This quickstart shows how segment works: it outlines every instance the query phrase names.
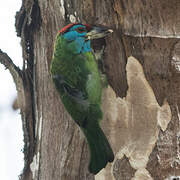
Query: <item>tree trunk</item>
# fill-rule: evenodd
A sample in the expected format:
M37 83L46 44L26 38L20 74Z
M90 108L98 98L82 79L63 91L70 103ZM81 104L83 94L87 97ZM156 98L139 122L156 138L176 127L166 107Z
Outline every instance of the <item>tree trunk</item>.
M23 0L22 6L16 17L16 27L18 36L22 39L24 66L22 71L18 70L18 75L14 77L19 95L18 99L22 114L25 146L24 150L25 158L25 167L21 176L21 180L90 180L94 179L99 180L131 180L151 180L173 179L180 175L180 69L180 5L179 0L167 0L159 1L155 0L143 1L136 0L132 1L118 0L73 0L56 0L52 1L34 0ZM87 168L89 156L87 145L84 137L79 129L65 110L51 80L49 70L56 33L65 25L74 21L91 24L101 24L110 27L115 31L107 38L104 59L105 68L109 86L103 93L103 107L104 117L102 121L102 126L112 146L116 160L95 176L89 173Z

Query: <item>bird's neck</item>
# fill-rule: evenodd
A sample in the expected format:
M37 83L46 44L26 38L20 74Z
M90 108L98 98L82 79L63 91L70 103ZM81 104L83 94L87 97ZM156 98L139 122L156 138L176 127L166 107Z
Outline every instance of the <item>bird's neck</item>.
M90 40L85 40L85 38L83 37L80 37L76 38L77 39L71 41L67 40L67 43L70 48L72 45L76 48L74 48L74 53L77 54L89 52L93 51L92 50L90 44Z

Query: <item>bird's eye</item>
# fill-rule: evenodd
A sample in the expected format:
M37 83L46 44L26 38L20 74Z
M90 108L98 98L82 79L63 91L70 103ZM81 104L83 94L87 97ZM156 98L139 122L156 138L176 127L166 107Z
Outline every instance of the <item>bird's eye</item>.
M80 27L75 30L79 33L82 33L86 31L86 29L82 27Z

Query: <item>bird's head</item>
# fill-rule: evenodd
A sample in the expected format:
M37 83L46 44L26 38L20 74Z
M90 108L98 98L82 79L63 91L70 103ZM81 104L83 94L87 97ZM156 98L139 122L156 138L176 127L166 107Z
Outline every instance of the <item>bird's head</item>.
M109 34L113 32L114 31L110 29L103 26L93 26L86 24L76 23L72 23L74 24L69 24L63 28L59 31L59 35L65 39L66 39L67 42L72 43L72 42L76 44L77 52L78 53L86 52L90 52L91 50L90 44L90 40L95 39L102 38Z

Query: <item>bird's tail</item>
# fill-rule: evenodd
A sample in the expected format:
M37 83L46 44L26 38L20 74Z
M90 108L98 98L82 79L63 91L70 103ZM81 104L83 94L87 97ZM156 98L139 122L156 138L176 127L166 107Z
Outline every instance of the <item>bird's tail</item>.
M102 168L106 168L105 167L108 162L112 162L114 159L114 155L110 145L100 126L98 122L94 124L93 123L93 127L88 127L84 129L83 130L88 142L90 151L90 156L89 171L94 174L97 174Z

